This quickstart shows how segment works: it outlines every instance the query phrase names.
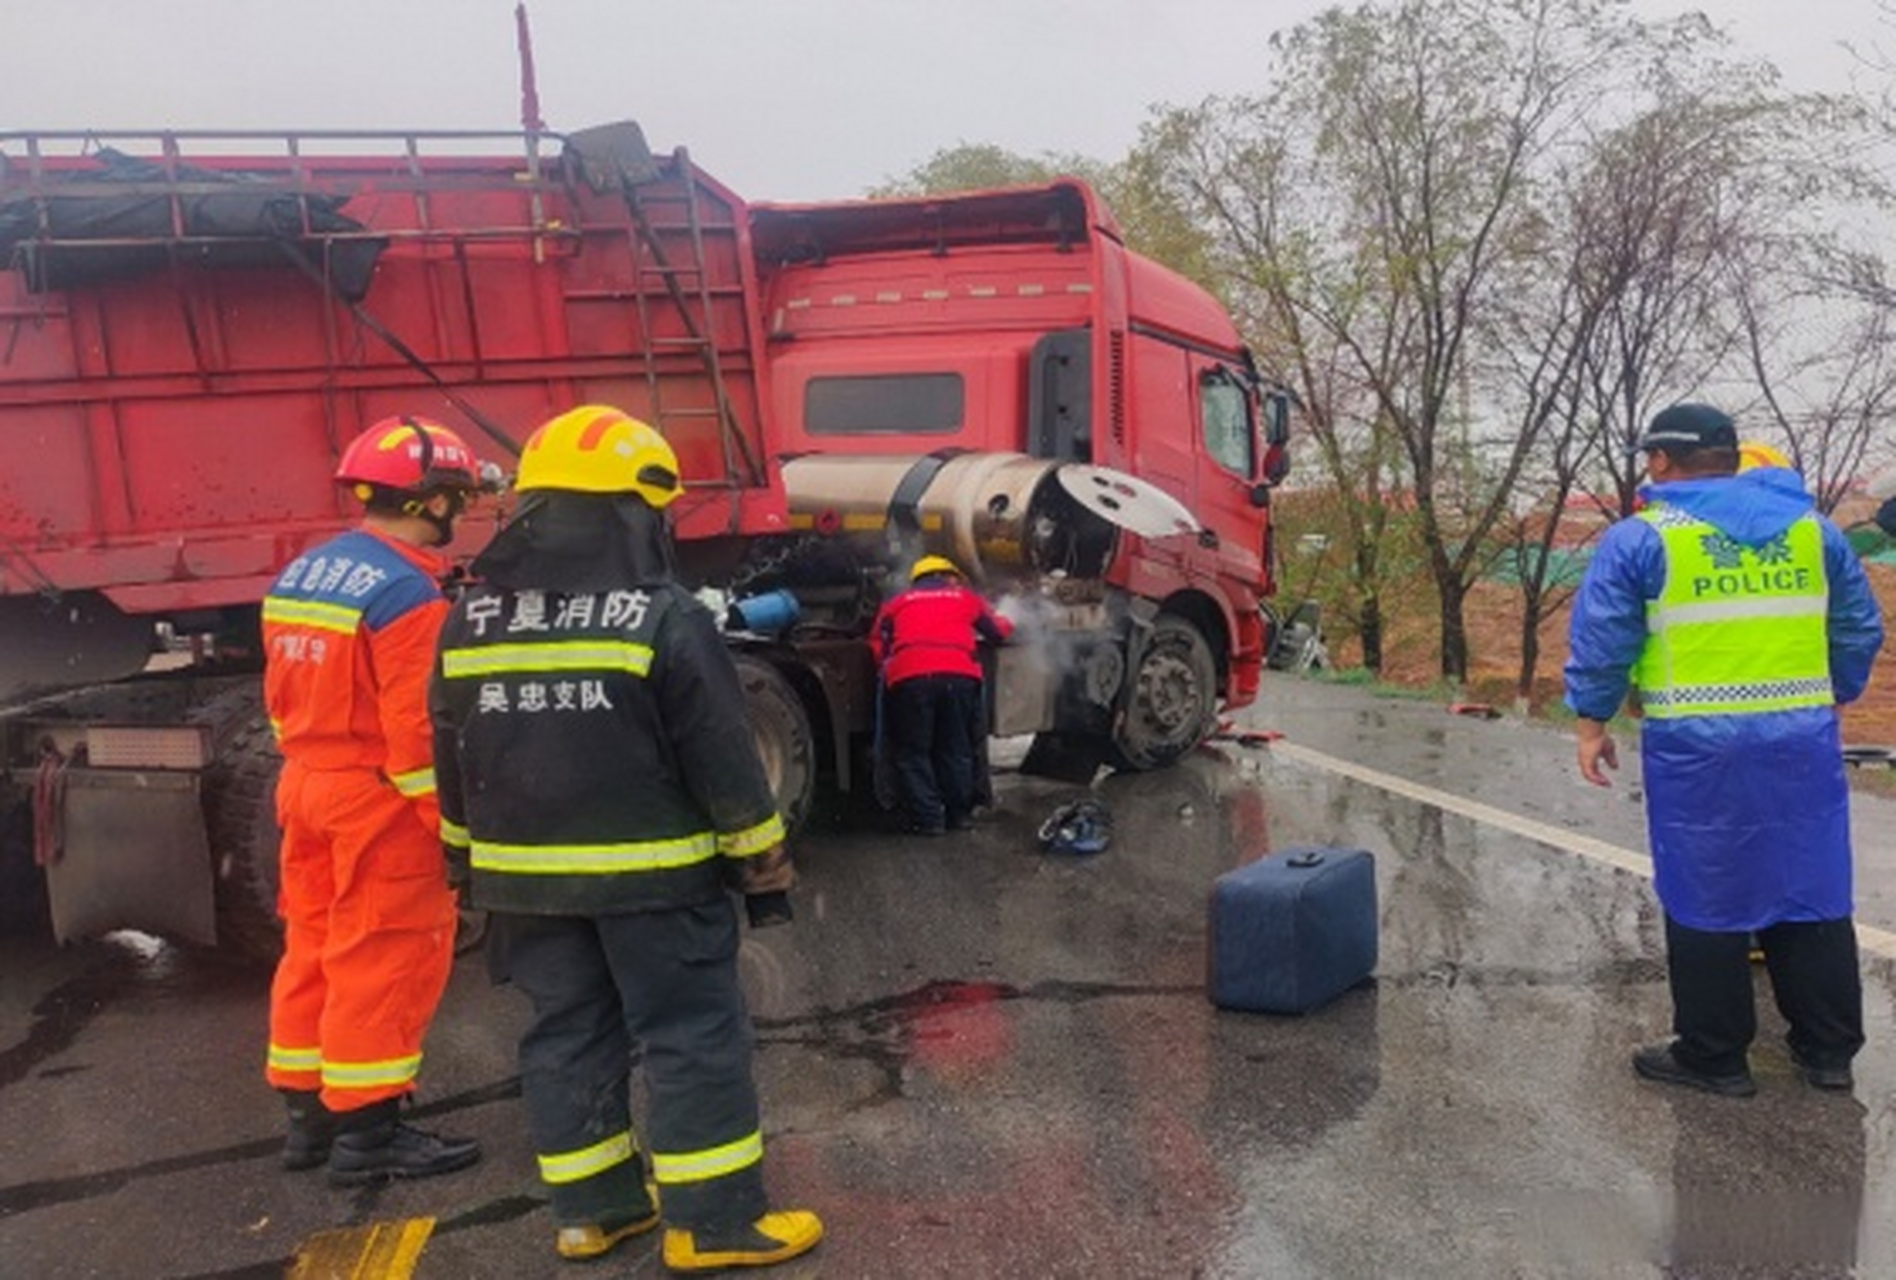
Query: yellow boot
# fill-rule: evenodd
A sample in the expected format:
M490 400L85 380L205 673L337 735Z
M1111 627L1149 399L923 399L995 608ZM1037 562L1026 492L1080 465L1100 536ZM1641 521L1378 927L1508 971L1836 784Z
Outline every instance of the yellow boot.
M714 1232L668 1227L663 1241L663 1260L672 1271L705 1271L736 1267L772 1265L800 1255L812 1249L823 1237L822 1221L812 1212L791 1210L768 1213L746 1227Z
M646 1204L640 1208L608 1215L599 1222L563 1226L559 1228L556 1240L556 1251L562 1259L574 1261L591 1261L603 1256L625 1240L644 1234L658 1225L660 1218L656 1189L651 1180L645 1182Z
M559 1229L556 1240L556 1250L561 1258L574 1261L589 1261L603 1256L625 1240L645 1233L656 1227L661 1217L654 1208L643 1216L624 1221L563 1226Z

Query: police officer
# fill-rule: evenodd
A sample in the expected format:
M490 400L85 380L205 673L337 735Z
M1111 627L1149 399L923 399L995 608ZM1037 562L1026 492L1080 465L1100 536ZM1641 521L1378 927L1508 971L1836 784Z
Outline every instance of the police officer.
M978 641L1004 642L1012 633L1013 622L996 614L965 582L957 566L945 557L925 554L911 566L911 587L885 602L872 625L870 643L882 673L883 721L906 828L920 835L938 835L967 826L985 780L986 721Z
M1816 513L1794 470L1767 465L1736 476L1740 449L1730 417L1706 404L1679 404L1655 415L1639 442L1650 478L1642 511L1606 532L1585 576L1572 616L1566 702L1577 714L1579 772L1599 786L1618 759L1605 725L1633 689L1642 712L1641 751L1656 892L1664 909L1675 1037L1637 1050L1631 1064L1641 1077L1730 1096L1755 1093L1746 1053L1757 1029L1747 951L1754 932L1785 1018L1792 1061L1810 1086L1838 1091L1852 1088L1851 1061L1863 1043L1861 992L1854 932L1848 795L1835 708L1861 694L1882 639L1881 613L1856 557L1838 528Z
M451 970L457 914L441 851L426 691L446 602L436 582L446 567L435 549L448 544L468 496L480 483L476 457L460 437L437 422L409 416L379 421L349 445L334 476L366 508L361 526L299 556L282 573L262 603L266 707L284 759L277 797L283 832L280 860L285 946L272 988L266 1079L286 1096L291 1119L282 1163L291 1170L327 1165L331 1182L350 1184L449 1172L477 1161L477 1143L434 1135L399 1122L399 1101L414 1089L424 1037Z
M523 497L513 520L472 565L477 584L456 606L443 632L432 698L445 842L468 881L472 904L490 910L497 967L532 1000L533 1014L519 1044L523 1090L541 1177L549 1188L562 1258L594 1258L665 1220L664 1262L684 1271L775 1263L812 1249L823 1230L812 1212L768 1212L762 1178L763 1143L752 1071L753 1033L737 977L738 928L727 883L761 895L793 886L782 823L746 717L739 680L710 613L676 582L665 510L682 492L676 456L659 432L613 408L588 404L547 421L525 444L515 488ZM651 1190L630 1116L628 1064L635 1045L642 1047L650 1107Z

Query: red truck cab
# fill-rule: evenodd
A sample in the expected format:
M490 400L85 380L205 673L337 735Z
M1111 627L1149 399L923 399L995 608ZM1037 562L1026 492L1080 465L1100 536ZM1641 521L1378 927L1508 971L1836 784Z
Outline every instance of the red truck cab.
M1230 318L1204 289L1125 248L1112 217L1083 182L1063 179L1043 187L846 203L751 206L750 217L765 325L775 437L787 452L913 455L949 450L1022 452L1032 457L1114 469L1153 484L1188 507L1203 527L1195 537L1123 538L1101 577L1110 588L1192 623L1205 644L1186 644L1187 668L1210 656L1227 707L1253 700L1267 640L1258 601L1272 591L1269 488L1284 473L1285 401L1264 387ZM1179 734L1122 752L1141 765L1177 754ZM1194 710L1189 746L1210 726L1203 707Z

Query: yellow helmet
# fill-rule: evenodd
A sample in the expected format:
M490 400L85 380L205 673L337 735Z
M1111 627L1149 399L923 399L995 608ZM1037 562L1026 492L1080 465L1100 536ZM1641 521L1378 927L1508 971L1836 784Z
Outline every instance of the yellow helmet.
M1738 471L1743 472L1762 467L1790 468L1792 464L1787 456L1779 450L1765 443L1748 441L1740 443Z
M552 418L536 430L523 447L515 489L521 491L554 489L593 493L633 493L642 497L655 509L662 510L683 492L676 455L664 437L653 427L608 405L583 405Z
M960 570L950 559L937 555L926 555L917 560L911 569L910 578L912 583L930 574L945 573L961 576Z

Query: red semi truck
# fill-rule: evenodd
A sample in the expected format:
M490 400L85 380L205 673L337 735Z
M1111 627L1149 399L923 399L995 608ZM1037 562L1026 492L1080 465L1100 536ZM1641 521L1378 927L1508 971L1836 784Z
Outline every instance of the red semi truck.
M1037 735L1029 763L1077 755L1144 769L1170 764L1211 731L1218 708L1252 701L1271 638L1270 488L1283 476L1287 399L1261 378L1232 323L1208 293L1124 247L1109 213L1083 182L884 201L750 205L676 153L655 156L629 123L561 134L0 134L0 722L17 815L28 812L59 938L130 926L195 941L273 946L275 829L269 797L277 761L258 707L258 602L279 567L353 518L330 474L343 446L371 421L398 412L439 416L503 467L538 422L579 402L609 402L658 425L679 453L688 488L674 510L684 572L725 613L760 739L788 815L800 821L821 786L860 790L875 723L875 674L863 635L877 605L917 555L948 554L1018 616L1026 641L995 653L993 730ZM478 548L488 530L473 525L456 548Z

